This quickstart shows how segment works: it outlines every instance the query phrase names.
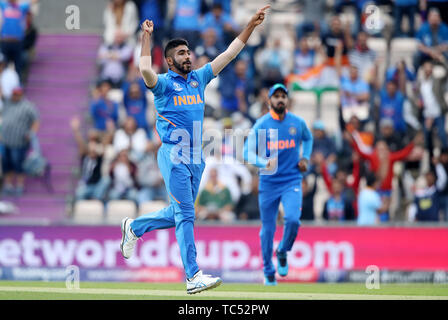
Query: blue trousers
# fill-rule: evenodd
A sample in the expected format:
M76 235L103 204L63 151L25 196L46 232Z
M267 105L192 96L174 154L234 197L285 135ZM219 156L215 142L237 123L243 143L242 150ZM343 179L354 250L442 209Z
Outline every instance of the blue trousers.
M170 158L171 146L163 145L159 148L158 155L158 164L161 171L170 200L170 205L161 210L140 216L131 223L131 227L137 237L141 237L144 233L159 229L175 228L175 234L180 249L181 257L187 278L192 278L199 269L196 260L197 254L194 239L194 229L195 214L194 203L197 196L200 182L205 165L203 161L199 164L173 163Z
M262 225L260 235L263 263L263 271L266 276L270 276L275 274L275 268L272 261L273 251L273 242L276 229L276 223L280 201L283 205L284 211L284 221L283 236L276 253L280 256L285 256L291 249L297 236L300 223L300 218L302 210L302 196L301 179L293 182L282 186L277 185L271 188L264 188L259 194L259 200L260 214Z

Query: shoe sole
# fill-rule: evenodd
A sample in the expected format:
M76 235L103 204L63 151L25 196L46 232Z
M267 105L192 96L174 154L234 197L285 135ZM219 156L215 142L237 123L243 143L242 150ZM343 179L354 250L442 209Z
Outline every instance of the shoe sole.
M125 238L126 223L128 222L129 218L126 218L122 221L121 226L122 237L120 245L120 250L122 254L122 256L126 259L128 259L129 258L124 255L123 247Z
M190 290L191 291L187 290L188 295L189 294L195 294L204 291L212 289L217 287L222 284L222 279L220 279L212 285L207 287L197 288Z

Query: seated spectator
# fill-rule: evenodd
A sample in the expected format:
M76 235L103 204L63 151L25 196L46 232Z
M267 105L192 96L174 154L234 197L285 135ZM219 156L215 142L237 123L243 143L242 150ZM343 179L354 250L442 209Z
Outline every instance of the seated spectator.
M253 119L257 119L259 118L268 112L269 112L269 99L268 95L269 89L265 87L263 87L258 92L255 88L255 93L256 99L254 103L250 105L249 110L249 116Z
M203 56L205 55L210 61L214 60L217 56L225 50L225 47L216 40L218 40L216 32L214 28L208 28L203 31L201 35L201 43L195 48L195 53L197 57Z
M137 167L130 159L128 155L128 151L125 149L118 153L117 157L112 163L110 167L111 188L109 191L109 200L130 200L138 202L138 194L137 171Z
M435 173L432 169L425 173L426 186L425 188L416 190L414 202L409 211L409 217L411 221L427 222L428 221L440 221L441 197L441 192L445 188L447 181L447 177L446 172L441 164L437 163L435 167Z
M338 45L341 46L341 55L342 53L341 62L342 65L348 65L348 52L353 46L353 40L348 23L343 28L340 18L337 16L332 16L330 23L330 27L329 31L325 33L321 36L322 44L324 45L327 59L327 64L335 66L335 58Z
M328 167L331 174L334 174L337 168L336 159L336 150L334 140L327 136L325 129L325 125L322 120L316 120L313 125L313 145L312 158L314 158L318 153L322 155Z
M240 198L235 208L235 213L237 216L238 220L255 220L260 219L259 205L258 200L258 175L254 175L252 178L252 187L251 191L247 194L243 194Z
M259 65L260 73L262 78L263 86L269 87L276 83L282 83L284 78L290 73L290 62L291 58L288 50L282 48L280 38L275 38L272 44L272 47L266 47L262 49L259 54Z
M217 170L218 174L218 178L220 182L229 189L233 203L237 203L241 196L250 192L252 184L252 176L247 166L246 166L237 160L238 157L229 157L225 158L220 155L206 157L206 166L203 173L201 183L199 189L199 193L207 184L212 170Z
M30 10L30 5L38 2L38 0L33 0L29 2L20 3L20 5L17 0L10 0L6 1L0 1L0 9L2 17L0 38L1 44L1 51L5 57L8 65L10 61L14 62L16 71L21 77L23 68L23 42L25 35L25 28L27 19L27 15Z
M418 6L419 0L395 0L394 2L395 4L393 8L394 26L394 37L401 37L406 36L411 38L415 36L415 17L418 11ZM407 16L409 29L406 34L402 29L402 20L404 16Z
M322 216L324 220L335 221L344 221L353 220L355 217L354 210L352 206L351 202L344 198L342 194L344 187L343 183L337 179L332 181L332 193L329 199L325 202L323 211Z
M397 83L392 80L387 81L385 86L380 93L379 118L379 122L384 119L391 119L393 123L394 131L403 137L404 137L406 133L407 127L404 116L404 103L405 99L402 93L398 89Z
M210 172L209 178L204 189L200 192L198 201L197 218L204 220L219 220L225 222L232 222L235 218L235 214L232 212L233 208L233 204L230 192L228 188L218 180L218 171L214 167Z
M147 98L145 94L146 90L146 87L142 78L138 78L140 79L130 82L125 82L122 87L123 93L123 102L127 115L133 117L135 120L138 128L144 129L150 138L151 132L147 119L147 106L148 102Z
M424 123L423 124L423 129L425 134L426 146L432 158L433 152L434 147L433 143L432 134L434 128L437 128L437 134L443 148L448 148L448 143L447 134L445 128L445 117L448 107L444 97L445 89L448 77L448 63L444 56L440 54L437 56L438 61L442 63L445 70L445 75L441 78L437 78L433 76L433 62L427 60L423 65L423 78L417 82L418 97L419 99L418 106L422 111Z
M140 161L144 156L145 152L150 150L153 146L148 139L146 132L142 129L137 127L136 121L132 116L128 116L125 120L122 128L117 130L114 135L113 142L112 142L116 153L119 153L123 150L129 150L129 157L132 161L136 163Z
M108 94L111 89L111 85L109 81L103 80L98 83L96 87L93 91L91 104L90 105L90 114L93 120L93 127L98 130L104 132L106 131L106 123L110 121L116 126L118 122L118 104L108 98Z
M379 130L377 140L384 140L389 147L390 151L394 152L400 150L405 146L404 139L404 135L397 132L395 129L393 120L389 118L384 118L380 120L379 126Z
M138 163L137 172L137 180L140 187L138 191L138 201L139 205L145 202L157 200L163 200L169 202L168 194L167 194L164 182L157 163L156 154L153 152L148 152L142 160Z
M139 25L138 24L139 20L137 7L133 1L127 0L110 0L106 7L103 14L104 30L103 38L106 45L112 45L117 37L124 38L124 42L132 44L135 42L134 35Z
M210 12L209 12L204 15L201 27L202 32L211 28L215 30L216 33L217 43L222 46L228 45L239 33L239 29L238 25L234 22L231 15L223 11L222 3L215 2L212 7Z
M111 82L114 88L119 88L124 80L126 76L127 63L129 62L132 56L133 51L133 47L125 43L125 37L121 34L117 34L114 39L114 42L111 44L103 44L100 48L98 52L98 62L101 68L100 75L100 80L107 80Z
M86 146L85 150L81 151L81 178L75 192L75 200L81 200L94 199L104 201L106 193L110 183L110 178L101 176L101 169L103 157L102 156L101 146L90 141Z
M315 219L314 206L314 198L317 188L317 177L315 174L308 174L307 177L313 175L313 182L311 186L309 183L308 178L303 177L302 182L302 213L300 219L303 220L311 221Z
M341 105L344 121L348 122L352 114L356 114L358 118L362 121L369 121L369 85L362 79L359 76L358 68L352 64L349 69L349 77L342 77L340 87L340 95Z
M420 8L422 12L426 14L427 13L433 8L437 9L440 14L441 18L442 21L446 24L448 24L448 0L421 0L420 3ZM423 15L423 19L425 18Z
M359 75L364 81L369 82L371 81L373 71L376 66L376 53L368 47L368 40L369 36L366 32L362 31L357 34L356 41L353 48L348 52L348 57L350 65L356 66L358 70Z
M313 67L315 66L316 60L316 53L314 49L310 48L307 38L304 37L297 41L293 59L294 60L293 73L297 75L303 74L309 71Z
M25 98L21 87L17 87L13 90L11 99L5 102L2 113L2 121L0 131L0 141L3 147L2 162L2 172L4 176L3 185L3 193L6 195L14 195L21 196L24 191L25 181L24 162L31 142L32 136L36 134L39 128L39 118L37 110L31 102ZM15 180L16 186L13 185Z
M94 199L104 201L110 182L109 176L103 176L101 170L103 162L103 148L98 131L92 129L88 131L87 142L83 137L80 129L81 125L79 118L73 118L71 122L71 127L78 147L78 151L80 158L80 174L81 178L77 186L75 193L75 200L83 200Z
M414 70L417 70L425 61L433 59L436 55L442 54L446 57L448 53L448 26L441 21L440 12L436 9L430 9L428 16L428 21L422 24L422 25L416 36L419 42L417 51L414 57Z
M358 211L357 224L360 226L369 226L378 225L380 222L379 214L383 212L388 209L388 204L382 201L380 194L376 190L379 184L376 177L373 173L369 173L366 178L366 185L361 191L358 198Z

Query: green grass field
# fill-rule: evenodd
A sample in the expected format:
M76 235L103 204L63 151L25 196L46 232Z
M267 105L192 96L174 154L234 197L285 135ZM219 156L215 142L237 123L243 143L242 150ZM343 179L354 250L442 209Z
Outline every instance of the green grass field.
M300 284L282 283L275 287L266 287L260 284L225 283L215 289L193 295L187 295L184 283L104 283L80 282L80 289L67 289L64 282L34 282L0 281L0 300L35 300L44 299L73 300L77 299L88 300L111 300L115 299L126 300L138 300L143 299L148 300L159 299L166 300L173 299L204 300L208 299L219 300L273 300L277 299L286 300L323 300L349 300L370 299L374 300L431 299L441 299L448 300L448 285L438 284L382 284L379 289L368 290L363 283L335 283L331 284L321 283Z

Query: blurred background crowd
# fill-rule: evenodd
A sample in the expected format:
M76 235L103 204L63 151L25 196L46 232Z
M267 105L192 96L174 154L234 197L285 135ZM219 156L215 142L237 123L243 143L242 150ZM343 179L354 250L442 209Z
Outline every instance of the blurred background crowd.
M276 82L288 85L290 101L289 111L303 117L313 132L314 142L310 168L303 180L302 221L352 222L361 225L393 221L448 221L448 144L446 127L448 60L448 1L408 0L304 0L288 1L272 1L266 23L257 29L242 52L206 89L204 128L222 131L221 153L208 156L196 205L197 220L216 220L226 223L259 219L257 170L244 162L231 131L249 129L258 118L269 111L268 89ZM152 54L153 67L158 74L168 71L163 55L164 44L171 38L183 37L189 42L194 68L199 68L223 52L247 22L248 16L239 13L242 1L220 0L110 0L104 8L102 42L96 53L96 70L86 112L71 119L71 134L76 142L79 166L73 171L76 182L69 202L74 212L86 210L88 201L94 200L106 207L113 201L130 202L140 214L162 208L168 200L162 177L157 166L157 151L161 143L154 128L156 116L153 95L145 86L138 69L140 50L140 23L148 18L154 22ZM26 190L24 170L40 168L43 175L48 165L32 151L39 150L36 134L39 127L39 116L32 104L23 95L22 84L27 81L27 69L38 32L33 28L31 7L3 1L0 5L3 15L1 37L0 77L2 100L2 123L1 127L3 195L21 196ZM4 16L13 9L21 12L20 31L8 32L8 26L16 26L7 19L18 19L19 15ZM256 1L246 1L244 5L255 9L262 4ZM10 104L20 104L21 111L8 112ZM23 142L14 141L21 134Z

